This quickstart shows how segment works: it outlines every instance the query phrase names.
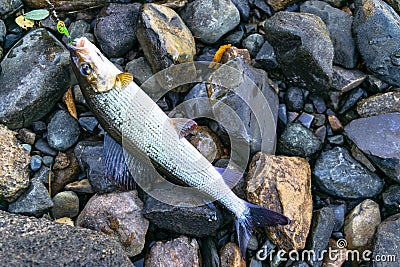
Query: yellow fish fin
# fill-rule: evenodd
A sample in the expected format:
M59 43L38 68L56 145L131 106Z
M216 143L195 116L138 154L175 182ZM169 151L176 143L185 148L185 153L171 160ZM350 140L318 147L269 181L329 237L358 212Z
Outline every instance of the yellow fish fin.
M133 75L131 73L123 72L125 73L121 73L116 76L116 80L117 86L121 88L121 89L125 89L133 80Z
M209 66L209 68L214 68L216 69L218 65L216 64L220 63L223 55L228 48L232 47L231 43L226 45L223 45L219 47L219 48L215 54L213 59Z

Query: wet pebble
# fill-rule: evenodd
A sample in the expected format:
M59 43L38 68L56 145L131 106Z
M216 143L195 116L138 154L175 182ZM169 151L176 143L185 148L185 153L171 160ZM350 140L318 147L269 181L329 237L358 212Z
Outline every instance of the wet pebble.
M315 15L300 13L288 12L279 12L265 22L264 27L266 34L266 38L273 47L283 72L288 80L295 85L320 94L326 94L332 82L332 75L333 73L332 64L334 52L332 43L329 37L329 33L325 25L321 19ZM291 43L291 54L287 52L287 44Z
M304 248L310 227L312 212L311 179L311 173L309 164L305 159L294 157L275 156L262 153L257 153L252 160L246 181L246 194L249 201L253 203L276 211L281 212L291 220L291 224L283 227L272 227L267 230L268 236L272 242L281 248L287 250L296 250ZM301 213L297 212L302 209Z
M139 12L140 4L136 3L129 4L111 3L104 7L99 13L94 30L94 33L102 51L109 57L118 57L127 53L137 41L136 32L136 23Z
M29 185L29 178L28 167L30 160L29 152L20 145L13 132L3 125L0 124L0 151L2 156L0 158L0 198L9 202L16 200L24 191Z
M46 155L55 156L57 155L57 151L56 151L49 146L48 142L46 142L43 138L39 138L35 143L34 148L39 151Z
M30 163L30 167L32 171L36 171L39 170L42 164L42 157L38 155L35 155L31 157Z
M340 147L336 147L330 150L322 152L316 161L315 166L313 169L314 181L317 186L323 191L331 195L341 198L348 198L352 199L372 197L380 193L385 182L375 174L369 171L351 156L347 149Z
M51 214L54 219L56 219L64 217L73 218L77 216L79 212L79 199L75 192L69 191L64 191L55 195L52 200L54 205L51 210Z
M29 188L15 201L9 205L8 211L14 213L18 213L30 216L34 216L39 217L49 210L53 207L53 203L47 189L43 184L43 183L36 179L31 179Z
M144 247L145 237L149 224L147 220L140 214L143 207L143 202L139 199L136 191L129 191L127 192L117 192L106 194L93 196L79 215L76 222L77 226L93 229L113 237L121 244L126 254L131 257L140 253Z
M199 40L208 44L212 44L216 42L225 34L236 27L240 21L240 14L238 10L231 1L215 0L196 0L189 3L180 13L181 17L194 35L199 37Z
M78 140L80 134L80 130L78 122L67 112L63 110L58 110L55 114L48 125L48 133L47 137L48 143L50 147L56 150L65 151L72 147Z
M371 247L373 237L377 226L380 224L381 220L379 208L379 205L375 202L369 199L366 199L347 214L344 226L343 228L347 243L347 248L352 249L356 249L362 252L366 249L370 249Z
M200 264L201 260L199 256L199 246L196 239L189 238L185 236L180 237L166 242L159 241L154 244L151 248L145 260L145 266L153 267L164 266L190 266L194 267L201 266Z
M299 123L291 123L286 126L284 131L278 141L278 151L286 155L295 156L308 157L313 155L320 151L322 147L322 143L318 137L309 129Z

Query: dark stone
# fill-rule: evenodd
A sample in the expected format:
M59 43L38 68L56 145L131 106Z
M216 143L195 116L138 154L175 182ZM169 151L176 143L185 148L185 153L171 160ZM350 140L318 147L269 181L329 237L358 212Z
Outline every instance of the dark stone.
M307 1L301 5L300 12L313 14L321 18L327 27L334 47L334 57L333 62L346 68L351 69L355 67L357 63L357 51L355 42L352 36L352 30L353 16L339 9L333 7L329 4L322 1Z
M339 145L343 145L344 143L344 139L343 135L336 135L328 137L328 141L330 144Z
M134 80L139 86L143 83L153 75L150 64L148 62L145 57L141 57L131 61L126 64L125 71L126 71L133 74Z
M341 198L355 199L372 197L380 193L383 189L384 181L377 175L371 172L354 159L346 149L341 147L336 147L331 150L322 152L316 161L315 166L312 171L315 184L323 191L331 195Z
M32 127L35 133L39 134L42 133L47 130L47 126L45 122L41 121L36 121L32 123Z
M278 116L279 120L283 122L283 123L285 126L288 122L287 113L287 109L285 104L279 104L278 112Z
M36 179L32 179L29 188L14 202L9 205L8 211L14 213L24 214L24 215L40 217L52 207L53 203L49 194L45 186L40 181Z
M327 108L326 105L326 104L323 98L317 95L311 95L309 98L312 102L314 106L317 111L317 112L321 114L325 112Z
M159 192L154 193L154 191L149 193L150 195L159 194L168 199L168 203L174 203L174 205L167 204L149 196L145 202L142 213L148 220L158 226L159 228L181 234L189 234L192 236L201 237L210 235L216 232L223 222L224 221L223 214L219 208L213 205L196 206L192 207L190 206L193 200L190 198L198 198L201 196L194 196L184 199L181 197L176 197L181 189L177 188L173 189L153 189ZM200 203L201 199L197 199L195 203ZM182 193L183 196L186 193Z
M390 178L400 183L400 155L399 150L400 122L400 113L390 113L387 114L358 119L353 121L345 127L345 133L357 146L368 157Z
M348 93L348 95L344 103L341 108L338 112L340 115L345 113L355 105L362 97L367 95L367 94L364 89L360 88L357 88Z
M42 160L44 165L48 167L54 163L54 158L50 156L43 156Z
M0 73L0 122L7 125L12 129L29 126L35 121L41 118L51 110L67 89L70 81L69 67L70 63L69 53L62 43L58 41L55 37L44 29L40 28L29 33L12 48L1 63L2 70L7 70Z
M392 215L398 213L400 213L400 185L396 184L394 185L393 185L388 188L383 192L382 197L385 209L386 214L388 214Z
M278 59L279 64L288 80L295 85L320 94L326 94L330 87L332 82L332 72L333 74L332 64L334 53L333 45L329 37L329 33L325 25L321 19L315 15L290 12L279 12L265 22L264 27L266 34L266 38L273 47Z
M126 267L133 265L122 249L114 240L99 232L58 223L45 219L40 219L13 214L5 212L0 212L0 239L1 255L7 259L6 265L13 266L54 266L58 265L69 266L117 266Z
M398 244L400 244L400 233L398 230L400 227L400 214L396 214L388 218L381 223L377 228L374 239L373 255L370 257L375 258L379 255L381 257L384 255L388 257L389 255L392 257L392 261L383 262L374 261L373 264L374 267L398 267L398 260L400 257L400 251L398 248Z
M95 117L82 117L80 118L79 119L79 123L80 125L83 129L92 133L94 133L99 123Z
M136 34L136 23L139 12L140 5L139 3L127 4L112 3L104 7L99 13L94 30L94 33L103 52L109 57L117 57L122 56L130 50L137 41Z
M305 102L305 101L302 89L297 87L290 87L287 91L285 95L285 102L287 106L288 111L300 111L303 109Z
M344 204L340 204L342 205L330 205L329 207L333 210L334 214L334 225L333 230L334 232L341 231L339 230L343 227L345 218L346 210L346 205Z
M0 46L3 46L7 30L6 27L5 22L4 24L3 20L0 19Z
M387 83L396 86L400 86L400 16L387 4L380 0L361 0L355 2L356 9L353 26L353 30L360 53L365 62L366 66L370 72Z
M296 120L296 121L301 123L303 125L308 128L310 128L312 123L314 119L314 116L310 114L303 112Z
M320 139L309 129L299 123L289 123L286 127L279 140L278 141L278 151L285 155L293 156L308 157L313 155L320 151L322 147L322 143Z
M337 66L333 66L333 74L332 89L333 89L340 92L340 93L344 93L349 91L355 88L361 84L362 84L366 77L366 75L362 72L356 69L354 70L350 70Z
M236 7L239 10L241 18L245 22L249 20L250 13L250 9L249 0L231 0L232 2Z
M207 117L212 116L212 111L211 104L208 98L207 88L205 83L198 83L188 93L183 100L183 104L179 108L188 118Z
M52 183L54 180L54 174L50 169L49 167L43 166L42 166L39 171L34 174L33 178L36 179L37 179L44 184L48 184L49 182L49 177Z
M322 266L322 259L321 255L327 246L334 227L333 221L335 220L335 216L333 211L330 207L325 207L318 210L313 213L311 228L308 238L306 247L308 250L312 250L315 254L311 259L307 260L311 266Z
M31 157L30 163L30 167L32 171L36 171L39 170L42 164L42 157L38 155L35 155Z
M18 7L22 6L22 1L20 0L4 0L0 2L0 15L3 16L4 16L13 11L17 9Z
M222 36L236 27L240 22L240 14L238 10L231 1L215 0L194 0L186 5L186 6L180 13L182 18L193 34L195 36L199 36L199 40L208 44L212 44L218 41Z
M85 172L95 192L105 193L115 191L118 187L111 182L105 175L104 167L101 159L103 156L103 141L81 141L75 146L74 153L82 170Z
M57 155L57 151L53 150L45 140L41 138L39 138L36 142L34 146L36 150L38 150L44 154L52 156L56 156Z
M71 191L64 191L55 195L52 200L53 200L54 205L51 210L52 218L56 219L64 217L73 218L77 216L79 212L79 199L76 193Z
M255 58L255 61L263 68L267 70L273 69L277 67L278 67L279 63L278 62L273 48L269 42L265 41L263 45L260 49Z
M55 150L64 151L68 150L71 147L79 140L80 130L78 122L66 111L62 110L58 110L54 115L48 125L48 133L47 138L49 146Z
M167 7L155 4L145 4L141 9L138 21L137 32L138 40L149 63L152 67L153 73L156 73L174 64L189 62L193 61L194 56L196 53L195 42L192 34L185 24L175 11Z
M264 43L264 38L261 34L255 33L254 33L245 38L242 42L243 48L247 49L252 57L254 57L257 55Z
M367 75L366 80L365 78L364 84L368 92L375 93L382 93L388 89L389 85L376 77L372 75Z
M26 143L32 145L34 144L36 138L36 134L32 132L29 129L23 128L18 131L18 133L17 138L23 142L24 143Z
M202 257L204 266L213 267L219 267L220 265L220 261L217 248L214 240L213 237L206 237L202 239L201 238L199 243Z
M240 24L236 29L228 33L216 43L221 44L231 44L235 46L240 46L242 40L245 35L245 32L244 27L240 27Z

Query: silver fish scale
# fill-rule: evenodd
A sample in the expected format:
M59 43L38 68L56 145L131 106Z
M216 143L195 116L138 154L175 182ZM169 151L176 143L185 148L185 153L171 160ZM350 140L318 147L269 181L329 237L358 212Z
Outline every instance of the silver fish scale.
M169 117L163 112L151 98L134 83L131 83L128 87L122 90L114 89L104 93L94 94L91 100L95 106L103 108L105 119L113 123L113 127L138 148L161 166L190 186L194 187L218 201L240 218L247 209L243 201L235 195L225 183L222 177L208 161L203 155L184 138L179 138L175 128L171 125Z

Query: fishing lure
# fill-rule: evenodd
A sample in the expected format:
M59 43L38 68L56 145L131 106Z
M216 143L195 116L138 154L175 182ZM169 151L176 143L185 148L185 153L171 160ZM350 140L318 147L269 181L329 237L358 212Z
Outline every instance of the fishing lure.
M68 40L68 41L71 45L72 41L70 35L66 26L64 22L60 20L57 23L57 28L58 32L67 36Z

